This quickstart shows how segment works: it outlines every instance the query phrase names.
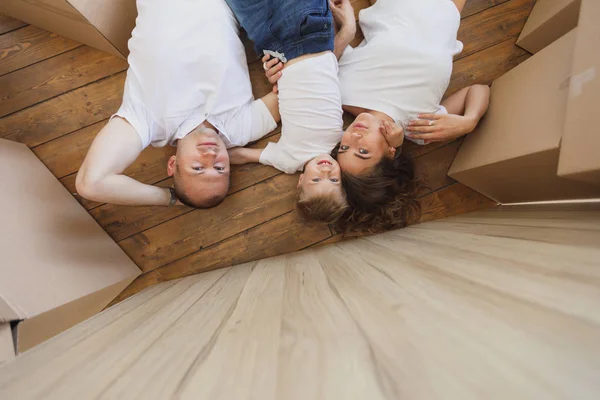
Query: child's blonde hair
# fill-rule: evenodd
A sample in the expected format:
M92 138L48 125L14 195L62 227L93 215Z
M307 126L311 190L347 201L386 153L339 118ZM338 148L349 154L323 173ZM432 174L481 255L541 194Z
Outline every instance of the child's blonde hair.
M308 221L315 221L327 223L329 224L337 222L348 209L348 205L344 197L333 193L315 195L307 197L302 189L300 189L297 199L297 207L301 215Z

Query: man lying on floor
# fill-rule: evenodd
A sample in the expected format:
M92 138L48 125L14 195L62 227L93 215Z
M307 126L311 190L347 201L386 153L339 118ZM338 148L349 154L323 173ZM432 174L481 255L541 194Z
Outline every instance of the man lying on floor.
M130 54L122 105L94 140L77 176L76 187L79 194L89 200L126 205L175 205L178 201L191 207L206 208L217 206L226 196L229 185L230 166L227 148L241 146L258 139L274 129L280 118L277 105L277 95L272 93L258 100L253 98L244 47L239 38L237 22L224 0L173 0L168 2L157 0L137 0L138 18L129 44ZM167 189L144 184L122 174L149 144L159 147L169 144L177 147L176 155L168 159L167 174L173 177L174 187Z

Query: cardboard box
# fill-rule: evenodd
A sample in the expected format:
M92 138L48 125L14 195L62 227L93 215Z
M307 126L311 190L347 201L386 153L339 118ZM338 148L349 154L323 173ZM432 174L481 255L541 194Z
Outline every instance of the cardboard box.
M127 43L134 27L137 14L136 0L1 0L0 5L0 10L8 15L33 25L88 45L111 54L126 58L129 53Z
M14 346L17 354L30 348L78 323L100 311L140 274L140 270L76 200L25 145L0 139L0 170L2 174L0 181L0 210L2 223L0 230L0 354L7 358L6 346L10 322L15 341Z
M535 5L516 43L519 46L533 54L538 52L564 35L576 27L578 22L581 0L537 0Z
M571 75L565 125L561 146L558 170L559 176L593 184L600 185L600 127L598 123L598 114L600 107L600 27L598 19L600 15L600 0L583 0L582 5Z
M547 47L494 82L491 89L491 98L489 110L475 131L467 136L449 171L449 176L500 203L591 198L600 197L600 190L594 186L557 177L557 172L560 145L565 119L568 87L575 42L578 33L574 30Z
M13 338L10 323L0 323L0 366L4 363L12 360L15 356L15 352Z

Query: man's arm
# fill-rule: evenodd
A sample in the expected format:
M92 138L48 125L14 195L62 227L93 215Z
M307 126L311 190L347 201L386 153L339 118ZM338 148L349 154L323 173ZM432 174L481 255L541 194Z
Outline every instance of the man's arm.
M329 4L334 20L334 24L336 32L334 40L334 53L338 61L345 49L354 38L356 33L356 22L353 7L349 0L330 0Z
M113 118L100 132L94 140L86 157L76 177L76 188L78 193L85 198L94 201L125 205L168 205L170 201L170 193L168 189L144 184L124 175L123 171L134 162L142 151L142 143L140 137L132 126L122 118Z

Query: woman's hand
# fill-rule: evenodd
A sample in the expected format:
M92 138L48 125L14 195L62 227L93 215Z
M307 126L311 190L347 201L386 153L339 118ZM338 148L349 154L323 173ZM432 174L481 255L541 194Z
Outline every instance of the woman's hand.
M344 29L350 29L356 31L356 23L354 11L353 7L350 0L329 0L329 7L331 11L336 27L338 31Z
M263 63L263 67L265 71L265 75L269 83L273 84L273 92L276 93L278 92L278 88L277 81L281 78L284 65L278 58L272 57L267 53L262 59Z
M403 128L395 123L392 123L388 121L383 121L380 127L380 130L385 139L390 147L396 148L400 147L403 143L404 139L404 132Z
M409 138L424 140L424 144L428 144L434 142L447 141L457 138L473 131L477 124L477 120L464 116L452 114L420 114L417 120L410 121L406 129Z

